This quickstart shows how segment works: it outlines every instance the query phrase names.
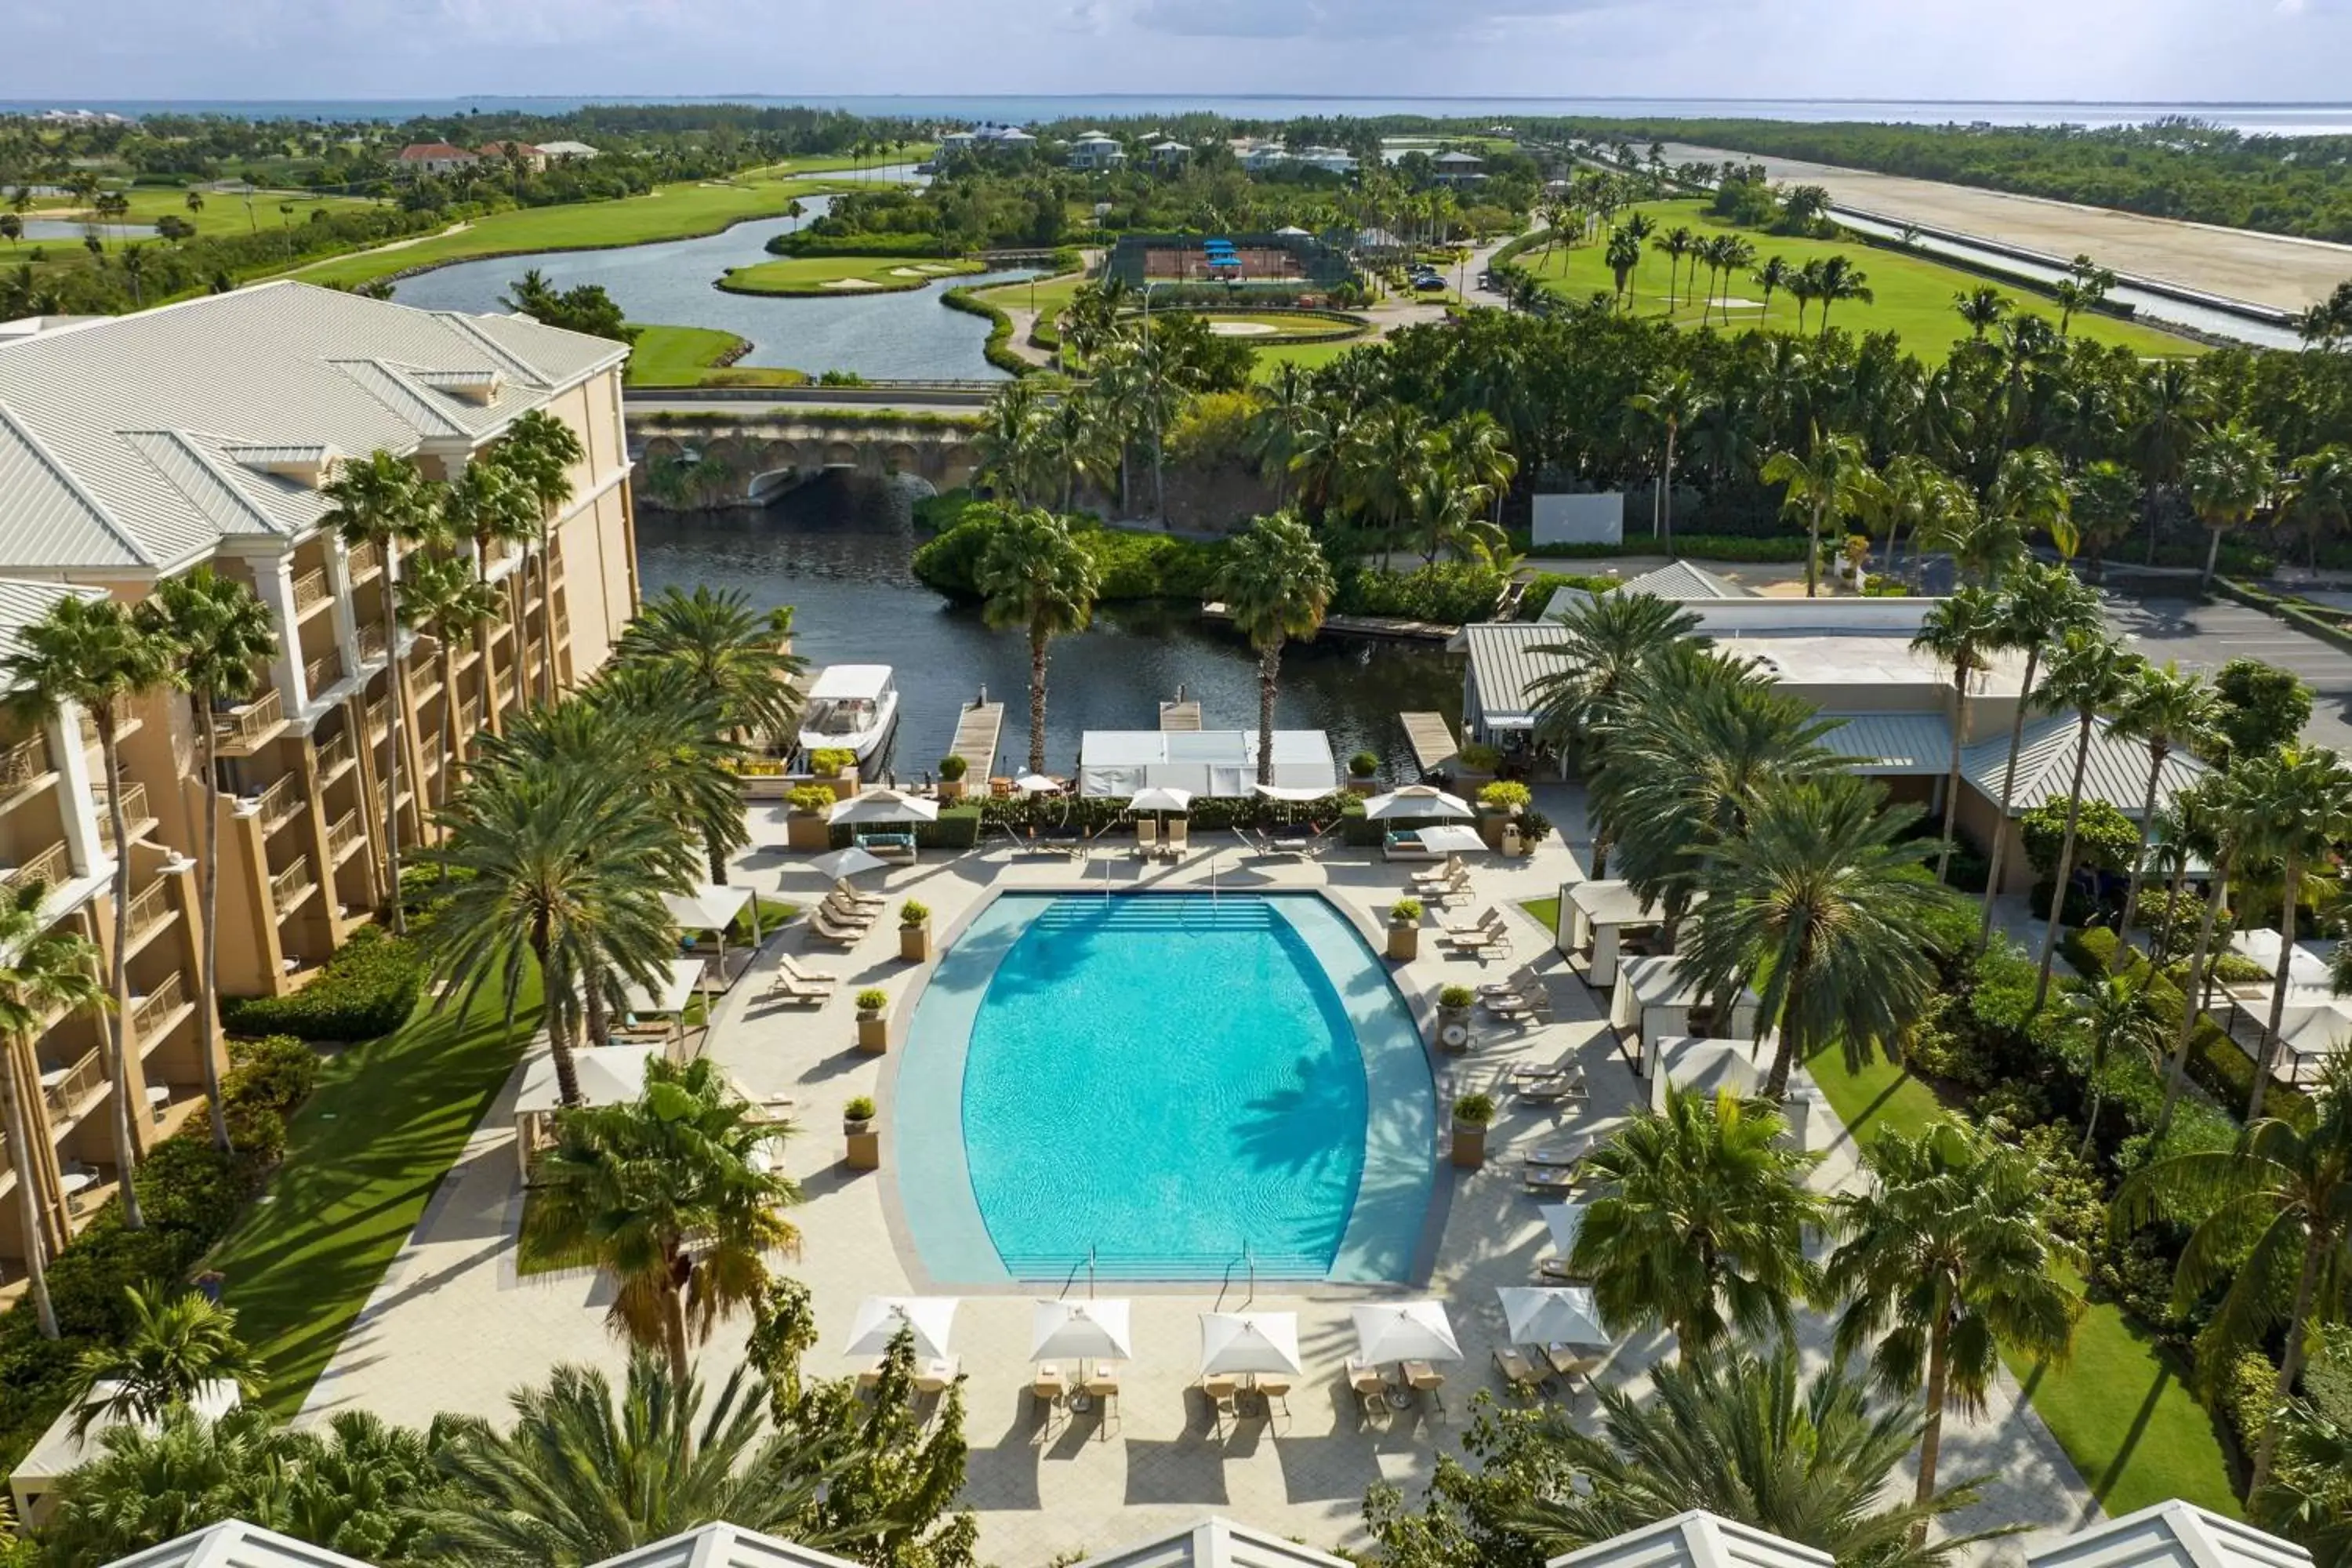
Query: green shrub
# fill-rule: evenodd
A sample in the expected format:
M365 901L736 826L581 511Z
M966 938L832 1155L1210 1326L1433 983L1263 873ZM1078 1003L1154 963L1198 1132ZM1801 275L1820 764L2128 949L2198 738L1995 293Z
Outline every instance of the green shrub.
M854 750L844 748L820 748L811 752L810 762L813 773L820 779L835 779L856 765L856 755Z
M287 1117L307 1098L316 1085L320 1064L316 1052L299 1038L289 1035L277 1035L257 1039L233 1038L227 1046L231 1067L223 1082L224 1106L252 1105Z
M1099 581L1098 600L1105 603L1171 598L1197 601L1207 597L1223 552L1223 545L1107 528L1089 517L1068 519L1074 537L1094 561ZM918 580L937 592L960 600L979 598L976 578L979 563L1003 517L993 503L977 503L961 510L952 525L915 550L909 564Z
M1370 779L1378 773L1380 760L1377 755L1369 751L1359 751L1349 758L1348 765L1350 777L1360 780Z
M352 1041L376 1038L399 1027L412 1013L424 984L424 965L412 939L392 937L374 926L360 929L308 984L286 996L225 999L221 1007L223 1025L233 1034L257 1036L289 1035L309 1041Z
M1468 986L1456 984L1444 986L1439 993L1438 1001L1442 1007L1455 1009L1466 1009L1474 1005L1476 994Z
M2251 1099L2254 1070L2252 1060L2209 1016L2200 1016L2191 1031L2186 1075L2232 1114ZM2077 932L2068 942L2069 957L2088 973L2120 973L2138 980L2147 968L2145 958L2135 950L2119 953L2116 934L2102 928ZM2147 983L2147 994L2164 1021L2167 1044L2175 1038L2184 1005L2182 994L2171 980L2160 974ZM2285 1119L2309 1115L2307 1097L2292 1087L2273 1084L2267 1098L2270 1113ZM2192 1109L2185 1100L2176 1119L2189 1114Z
M856 1005L861 1013L878 1014L887 1005L887 994L879 988L866 988L858 992L855 997Z
M1536 621L1541 619L1552 599L1561 588L1577 588L1595 595L1613 590L1622 584L1619 578L1601 574L1547 573L1535 574L1528 578L1519 606L1517 618L1522 621Z
M855 1121L871 1121L877 1111L876 1102L869 1097L857 1095L847 1101L844 1108L845 1120Z
M1466 742L1458 749L1456 755L1464 770L1490 773L1501 762L1501 752L1497 748L1480 742Z
M1677 531L1675 542L1676 555L1685 559L1717 560L1738 563L1802 563L1807 553L1804 537L1686 534ZM1626 555L1630 550L1624 543L1567 543L1530 545L1515 536L1514 544L1523 554L1553 559L1608 559Z
M1420 900L1409 898L1397 900L1391 907L1390 915L1392 923L1416 924L1423 918L1424 907Z
M1532 795L1528 786L1519 781L1497 780L1485 785L1479 793L1478 798L1480 805L1506 811L1523 810L1532 804Z
M1541 843L1553 832L1553 825L1549 818L1541 813L1530 808L1521 813L1518 819L1518 827L1523 845L1531 847Z
M2251 1455L2259 1445L2276 1408L2279 1368L2262 1351L2247 1349L2232 1356L2218 1383L2218 1402L2232 1427L2242 1450Z
M940 759L937 766L938 776L944 782L959 782L966 776L969 766L967 759L959 754L950 754Z
M1473 1093L1460 1098L1454 1102L1454 1114L1455 1120L1468 1125L1484 1126L1491 1122L1496 1112L1496 1101L1486 1093Z
M787 804L793 812L804 815L827 815L837 799L830 788L815 784L795 786L787 795Z
M909 899L903 902L899 913L899 923L904 927L919 927L930 918L931 912L927 905L918 900Z
M1388 616L1449 625L1490 619L1507 583L1507 575L1496 568L1465 563L1442 563L1401 574L1370 569L1340 567L1331 610L1336 614Z
M2077 816L2074 864L2075 872L2093 870L2126 871L2138 847L2139 830L2119 809L2104 800L2086 798L2082 802ZM2030 863L2044 881L2053 879L2063 846L2069 803L2060 799L2029 810L2019 817L2019 826Z

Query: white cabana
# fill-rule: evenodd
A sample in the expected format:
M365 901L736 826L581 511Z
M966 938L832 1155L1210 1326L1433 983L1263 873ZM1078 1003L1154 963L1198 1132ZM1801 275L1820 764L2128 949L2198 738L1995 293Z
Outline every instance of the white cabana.
M44 1524L53 1511L57 1486L67 1475L106 1451L104 1435L117 1426L131 1426L151 1436L161 1430L160 1422L107 1414L95 1415L85 1433L76 1436L75 1426L84 1404L104 1405L122 1392L121 1381L105 1378L93 1383L80 1399L68 1402L9 1475L9 1486L20 1529ZM234 1379L217 1378L200 1383L186 1402L187 1410L207 1422L216 1421L240 1405L241 1394ZM331 1560L331 1554L317 1553L321 1563Z
M1613 1342L1601 1321L1591 1289L1581 1287L1501 1287L1496 1291L1506 1316L1508 1339L1516 1344L1607 1347Z
M584 1107L632 1103L640 1097L650 1061L665 1055L665 1047L655 1045L617 1045L572 1051L572 1061ZM528 1181L532 1157L546 1142L554 1114L562 1108L561 1089L552 1052L541 1049L526 1060L523 1078L515 1103L516 1145L520 1174Z
M1467 820L1475 817L1475 808L1459 797L1427 784L1415 784L1366 798L1364 815L1369 821L1396 818L1446 818Z
M1126 1361L1131 1359L1130 1303L1125 1299L1037 1301L1033 1305L1033 1362L1069 1358Z
M1195 797L1244 797L1255 792L1258 774L1259 739L1255 731L1087 731L1082 737L1077 792L1083 796L1129 799L1154 786L1182 789ZM1339 776L1326 733L1320 731L1277 731L1273 734L1272 783L1280 787L1312 790L1318 798L1338 788Z
M1673 954L1626 960L1619 967L1612 991L1609 1020L1612 1027L1634 1035L1641 1076L1647 1078L1655 1073L1659 1043L1665 1038L1694 1035L1694 1017L1706 1016L1710 1003L1684 974L1680 959ZM1744 988L1731 1007L1729 1018L1714 1018L1706 1033L1718 1037L1752 1037L1759 999L1752 989Z
M1477 853L1486 850L1487 847L1476 830L1463 825L1450 823L1419 829L1415 836L1423 848L1436 856Z
M1201 1312L1202 1375L1244 1374L1299 1375L1302 1369L1298 1352L1296 1314L1291 1312L1226 1313Z
M902 1328L912 1332L914 1356L919 1361L935 1361L946 1358L960 1299L949 1297L896 1297L872 1296L862 1300L853 1319L850 1340L844 1352L855 1356L879 1356L886 1353L892 1340Z
M1032 773L1020 775L1013 781L1013 788L1025 795L1044 794L1058 792L1064 787L1064 781L1046 775Z
M1433 1300L1355 1305L1350 1309L1360 1360L1373 1363L1415 1361L1458 1361L1463 1358L1456 1337L1442 1304Z
M673 921L687 931L708 931L723 932L752 899L748 889L703 882L688 893L663 892L662 900Z
M2273 1066L2298 1085L2315 1080L2323 1063L2338 1049L2352 1043L2352 1000L2330 998L2298 1001L2292 992L2281 1016L2279 1048ZM2263 1002L2243 1004L2258 1028L2267 1027L2267 994Z
M935 802L887 788L872 790L835 804L828 818L833 824L865 825L903 825L936 821L941 807Z
M1663 1111L1668 1087L1683 1093L1712 1094L1724 1089L1745 1099L1759 1095L1769 1061L1752 1040L1678 1036L1664 1037L1657 1042L1654 1071L1650 1076L1650 1109Z
M1254 792L1264 798L1279 802L1302 804L1326 799L1333 791L1310 785L1297 786L1261 784L1253 784Z
M698 960L681 958L667 961L658 985L651 989L633 982L625 986L623 1006L632 1015L662 1016L683 1014L706 973L705 966Z
M2325 945L2298 941L2290 955L2288 979L2291 993L2298 989L2332 993L2332 980L2329 956L2335 944L2331 942ZM2262 964L2275 981L2282 942L2282 933L2273 929L2235 931L2230 938L2231 951ZM2261 988L2266 996L2272 984L2265 982Z
M853 845L815 857L812 863L814 868L827 878L842 879L888 867L890 863L856 846Z
M1657 906L1643 900L1628 882L1614 879L1587 880L1564 885L1561 889L1562 952L1586 959L1589 983L1597 988L1612 987L1616 982L1624 928L1657 923L1661 917Z

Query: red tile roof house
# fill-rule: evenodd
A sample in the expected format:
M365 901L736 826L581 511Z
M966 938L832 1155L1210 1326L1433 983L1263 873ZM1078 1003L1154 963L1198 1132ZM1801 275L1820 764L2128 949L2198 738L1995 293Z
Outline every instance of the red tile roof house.
M531 173L544 172L548 156L541 148L527 143L517 142L513 144L517 155ZM484 161L503 163L507 156L509 143L496 141L481 145L477 151Z
M479 161L477 154L446 142L405 145L396 155L395 162L404 174L446 174L474 164Z

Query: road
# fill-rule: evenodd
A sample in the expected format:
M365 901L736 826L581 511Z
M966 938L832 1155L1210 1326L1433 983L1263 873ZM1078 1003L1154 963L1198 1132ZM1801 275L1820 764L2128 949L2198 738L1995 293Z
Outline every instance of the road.
M2184 670L2212 671L2232 658L2251 657L2294 672L2312 689L2315 707L2305 737L2352 756L2352 655L2253 608L2227 601L2202 603L2186 599L2141 598L2108 592L2104 595L2109 622L2135 650L2159 663L2175 659Z
M1788 159L1669 143L1668 162L1758 161L1773 181L1822 185L1839 206L1989 238L2062 257L2088 252L2103 266L2233 299L2300 311L2352 276L2352 247L2147 216L2107 209Z
M886 403L828 402L801 397L703 399L665 399L631 396L625 398L624 416L751 416L779 410L796 415L849 414L871 418L894 413L977 420L982 413L982 405L970 401L945 401L915 396Z

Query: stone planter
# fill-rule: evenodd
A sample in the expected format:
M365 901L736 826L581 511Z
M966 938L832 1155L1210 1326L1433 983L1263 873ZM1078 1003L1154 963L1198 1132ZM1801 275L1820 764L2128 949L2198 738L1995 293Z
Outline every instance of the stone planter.
M898 931L900 958L904 962L920 963L931 958L931 923L927 920L917 925L901 925Z
M962 779L949 780L941 778L937 784L938 798L946 805L960 802L965 795L966 781Z
M822 852L830 847L831 825L826 817L819 815L796 813L788 817L786 825L788 847L794 851Z
M853 799L859 792L859 783L856 770L853 767L845 770L838 775L831 779L819 778L815 782L832 790L836 800Z
M1377 779L1350 777L1347 782L1345 787L1348 792L1361 796L1368 796L1379 792L1380 787Z
M1418 923L1391 921L1388 929L1386 957L1394 962L1412 962L1419 957L1421 929Z
M1487 1124L1481 1122L1466 1122L1456 1117L1452 1123L1450 1163L1454 1169L1477 1170L1484 1164Z
M792 781L783 773L739 775L739 783L745 800L781 800L787 796L793 786Z
M1471 1009L1440 1006L1437 1010L1435 1030L1439 1051L1448 1055L1467 1055L1472 1042L1470 1033Z
M1490 850L1501 851L1503 846L1503 835L1512 820L1512 814L1505 810L1481 805L1478 809L1477 829L1483 841Z
M861 1054L878 1056L886 1053L888 1046L889 1022L887 1013L886 1009L869 1013L861 1009L856 1016L856 1046Z
M872 1130L872 1121L864 1120L851 1121L845 1118L843 1125L845 1146L845 1163L849 1168L856 1170L875 1170L880 1168L879 1134Z

